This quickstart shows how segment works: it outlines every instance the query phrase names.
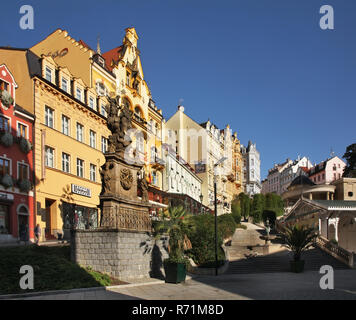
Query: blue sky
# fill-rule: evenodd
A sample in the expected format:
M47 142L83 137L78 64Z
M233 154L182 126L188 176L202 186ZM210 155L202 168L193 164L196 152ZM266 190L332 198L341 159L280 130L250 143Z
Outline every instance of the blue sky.
M121 44L125 27L134 26L140 38L138 45L140 50L146 80L150 86L154 99L167 119L175 112L180 99L184 99L185 112L199 123L209 119L221 128L228 123L238 135L242 143L246 145L249 139L256 142L261 155L261 177L265 177L268 169L276 162L283 162L287 157L296 158L298 154L307 156L315 163L328 157L332 148L337 155L342 156L347 145L356 142L356 0L222 0L218 1L184 0L148 0L54 1L9 1L2 3L0 24L2 32L0 46L30 47L58 28L66 29L76 40L82 39L96 49L96 37L100 35L102 52ZM19 8L24 4L32 5L35 12L35 29L23 31L19 26ZM335 30L323 30L319 27L320 7L326 4L334 6Z

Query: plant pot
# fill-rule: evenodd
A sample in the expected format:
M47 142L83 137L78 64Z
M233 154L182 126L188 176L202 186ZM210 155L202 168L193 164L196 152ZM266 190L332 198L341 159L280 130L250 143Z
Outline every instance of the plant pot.
M185 263L180 263L164 262L165 278L165 282L168 283L177 283L184 282L186 277L186 267Z
M300 273L304 271L304 267L305 261L303 260L300 260L296 261L290 261L291 271L292 272L296 273Z

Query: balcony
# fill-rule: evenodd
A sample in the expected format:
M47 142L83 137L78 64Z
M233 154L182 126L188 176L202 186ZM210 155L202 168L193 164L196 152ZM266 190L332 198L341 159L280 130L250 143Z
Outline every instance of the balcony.
M158 155L153 155L152 154L150 163L152 168L160 170L164 169L165 165L165 161L157 156Z
M141 117L141 116L136 113L134 113L133 116L133 120L142 127L146 129L146 124L147 124L146 120Z

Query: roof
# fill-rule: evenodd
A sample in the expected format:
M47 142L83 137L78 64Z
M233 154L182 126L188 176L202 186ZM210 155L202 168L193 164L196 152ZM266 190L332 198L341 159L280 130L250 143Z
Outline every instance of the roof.
M102 56L105 60L106 66L108 70L112 71L113 69L112 62L117 63L123 55L124 51L124 47L125 46L121 45L106 52L102 54Z
M309 179L309 178L304 175L299 175L301 176L298 176L291 182L290 187L300 185L308 185L310 186L317 185Z
M77 42L81 45L82 45L90 50L94 51L95 50L91 49L91 47L82 40L81 39Z
M335 200L334 200L308 200L311 202L319 205L329 210L356 210L356 201Z

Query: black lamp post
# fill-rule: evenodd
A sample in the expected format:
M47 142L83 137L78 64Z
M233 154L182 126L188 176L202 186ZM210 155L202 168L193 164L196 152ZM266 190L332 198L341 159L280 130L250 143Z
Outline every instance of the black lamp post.
M200 209L201 214L203 210L202 204L203 198L202 192L199 197L200 199L201 206Z
M217 190L216 175L215 168L228 158L224 157L222 157L221 159L217 161L214 165L214 205L215 225L215 274L217 277L218 273L218 246L217 227Z

